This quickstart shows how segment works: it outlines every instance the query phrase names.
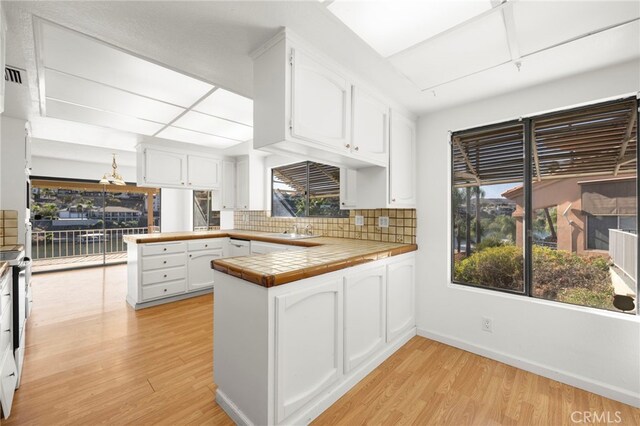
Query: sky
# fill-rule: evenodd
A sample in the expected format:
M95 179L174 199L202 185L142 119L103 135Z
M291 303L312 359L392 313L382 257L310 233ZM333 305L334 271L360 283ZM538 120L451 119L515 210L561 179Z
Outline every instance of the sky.
M519 185L516 183L507 183L509 184L487 185L481 187L485 192L485 198L503 198L501 194L507 190Z

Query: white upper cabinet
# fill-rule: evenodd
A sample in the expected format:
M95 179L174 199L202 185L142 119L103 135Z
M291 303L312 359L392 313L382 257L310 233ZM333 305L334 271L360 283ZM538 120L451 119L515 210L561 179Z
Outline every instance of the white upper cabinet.
M194 155L188 155L188 174L187 185L192 189L216 189L220 187L221 163L219 159L210 157Z
M222 170L221 195L220 193L221 201L221 210L231 210L235 208L236 192L236 165L234 161L224 160L222 163Z
M151 148L144 148L142 162L143 168L142 185L155 185L161 187L184 187L185 183L187 160L187 156L184 154ZM137 165L140 169L140 160ZM138 184L140 185L140 178Z
M340 209L351 209L357 207L357 171L352 169L342 168L340 170Z
M389 205L395 207L415 207L415 201L416 133L416 127L415 122L394 111L391 116L390 147L389 182Z
M351 85L344 77L300 49L291 49L291 62L292 72L291 81L292 87L291 91L292 95L291 130L292 136L312 142L323 144L336 149L349 149L351 104Z
M157 148L141 144L138 148L137 165L137 186L150 186L164 188L177 188L207 190L215 190L220 188L221 172L221 160L215 157L166 148Z
M352 93L355 80L346 69L333 62L285 29L253 54L254 66L254 148L264 150L283 155L303 156L311 160L355 169L375 165L387 166L388 161L382 153L386 148L386 141L382 134L379 109L383 108L374 101L374 97L370 95L363 99L363 110L354 111L352 107ZM376 120L375 130L368 130L364 121L356 135L366 139L371 132L376 133L376 140L371 141L361 139L357 151L354 147L352 125L356 112L362 120Z
M249 172L250 174L249 163L249 158L241 158L236 164L236 208L243 210L249 209L250 193Z
M364 89L354 86L352 98L352 142L350 145L352 152L377 164L384 165L388 164L389 126L389 106Z

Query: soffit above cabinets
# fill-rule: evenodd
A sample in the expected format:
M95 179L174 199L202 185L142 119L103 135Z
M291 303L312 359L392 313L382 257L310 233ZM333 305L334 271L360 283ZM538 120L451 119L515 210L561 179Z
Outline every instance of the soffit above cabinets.
M40 107L42 116L81 123L149 136L154 136L211 147L229 147L253 138L253 101L249 99L203 81L157 64L94 38L45 20L34 18Z

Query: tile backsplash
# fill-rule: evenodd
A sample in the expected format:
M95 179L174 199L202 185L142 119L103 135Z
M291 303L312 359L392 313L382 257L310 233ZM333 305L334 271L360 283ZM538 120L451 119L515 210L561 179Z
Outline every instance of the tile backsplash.
M297 225L299 232L304 232L306 226L311 225L313 234L322 236L390 242L409 243L416 243L416 209L370 209L368 210L350 210L349 217L339 218L309 218L271 217L269 211L236 211L234 215L234 228L240 230L270 232L277 233L287 231L291 232L293 226ZM389 226L385 228L378 227L378 220L379 216L387 216L389 220ZM364 225L356 225L356 216L363 216Z
M10 245L14 245L18 243L18 212L14 210L0 210L0 246Z

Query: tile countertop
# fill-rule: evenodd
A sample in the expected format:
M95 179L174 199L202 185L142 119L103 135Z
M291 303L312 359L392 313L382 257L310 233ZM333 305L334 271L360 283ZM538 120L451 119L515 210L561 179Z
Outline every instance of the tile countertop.
M262 255L228 258L212 261L212 268L219 271L265 287L271 287L331 272L364 263L417 250L417 245L328 237L320 237L298 240L291 240L276 237L271 234L262 232L230 230L226 231L212 231L131 235L123 237L126 243L147 243L209 238L231 237L236 238L308 247L304 250L277 252Z

